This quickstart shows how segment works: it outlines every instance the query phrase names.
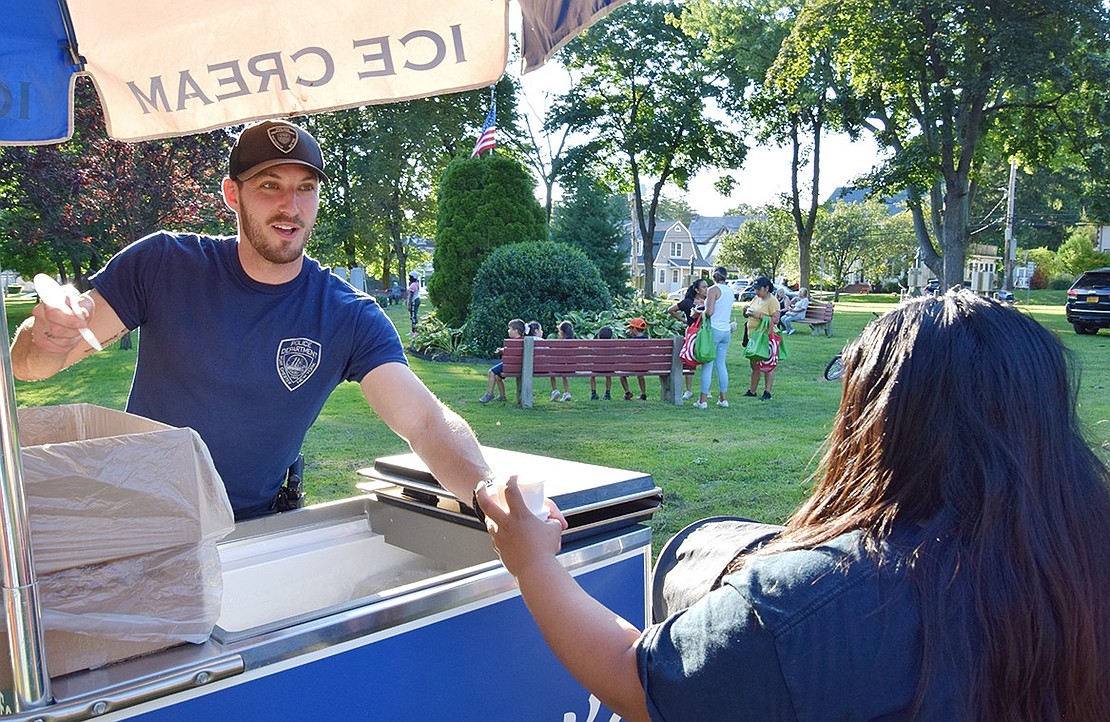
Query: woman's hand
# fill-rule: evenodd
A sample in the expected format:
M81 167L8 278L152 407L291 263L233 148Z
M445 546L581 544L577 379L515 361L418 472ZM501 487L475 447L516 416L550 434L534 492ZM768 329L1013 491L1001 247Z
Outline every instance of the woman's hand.
M567 523L562 513L550 499L545 499L545 507L549 514L547 520L541 520L528 509L519 489L515 474L499 489L495 486L482 486L477 492L477 499L486 517L486 527L493 541L494 547L508 571L515 577L519 577L531 567L549 562L560 550L562 531L567 528Z

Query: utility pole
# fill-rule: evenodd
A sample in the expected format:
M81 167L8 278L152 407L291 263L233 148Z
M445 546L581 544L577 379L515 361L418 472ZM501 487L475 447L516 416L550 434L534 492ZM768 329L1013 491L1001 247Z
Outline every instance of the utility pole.
M641 289L639 282L638 253L637 250L637 235L639 228L638 216L635 204L635 192L629 192L628 197L631 224L630 261L632 282L634 288Z
M1016 257L1016 244L1014 233L1015 200L1016 180L1016 160L1011 158L1007 196L1007 203L1005 233L1004 266L1004 290L1013 292L1013 278L1014 264Z

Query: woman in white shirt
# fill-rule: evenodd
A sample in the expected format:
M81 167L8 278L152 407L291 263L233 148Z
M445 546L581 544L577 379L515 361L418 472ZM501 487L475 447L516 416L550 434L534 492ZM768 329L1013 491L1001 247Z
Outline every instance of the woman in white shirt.
M727 283L727 269L720 265L713 270L714 285L708 289L705 304L705 314L709 319L712 330L716 354L713 361L703 364L701 374L700 400L694 403L694 408L705 409L709 406L707 402L714 370L717 374L719 398L716 405L723 408L728 408L727 394L729 381L726 363L727 352L731 339L732 326L731 311L735 298L731 288Z

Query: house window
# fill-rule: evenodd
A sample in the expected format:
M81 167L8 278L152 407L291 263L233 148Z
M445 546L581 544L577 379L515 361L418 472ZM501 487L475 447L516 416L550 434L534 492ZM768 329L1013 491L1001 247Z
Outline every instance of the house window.
M682 253L682 246L681 242L672 242L671 244L670 257L674 258L681 257Z
M680 270L672 270L672 284L680 284Z
M665 270L660 270L658 273L658 281L661 285L665 283Z

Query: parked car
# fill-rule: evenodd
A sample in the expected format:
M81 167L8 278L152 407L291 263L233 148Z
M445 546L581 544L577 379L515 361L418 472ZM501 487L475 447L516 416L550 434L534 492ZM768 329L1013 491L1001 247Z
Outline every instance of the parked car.
M788 286L781 284L774 284L773 292L777 294L781 289L784 293L787 298L797 298L798 292Z
M1076 333L1081 335L1096 334L1100 328L1110 328L1110 266L1084 272L1068 290L1065 311L1067 321L1072 324Z
M742 293L746 287L750 286L750 279L734 279L727 282L732 290L736 300L744 300L742 297Z
M750 301L755 298L755 287L753 283L748 283L739 290L735 292L736 300L740 302L745 302Z
M736 300L740 302L747 302L752 300L756 297L754 283L746 281L741 284L738 282L729 282L733 287ZM772 289L772 293L780 289L784 289L788 298L796 298L797 292L785 286L779 285L775 285Z

